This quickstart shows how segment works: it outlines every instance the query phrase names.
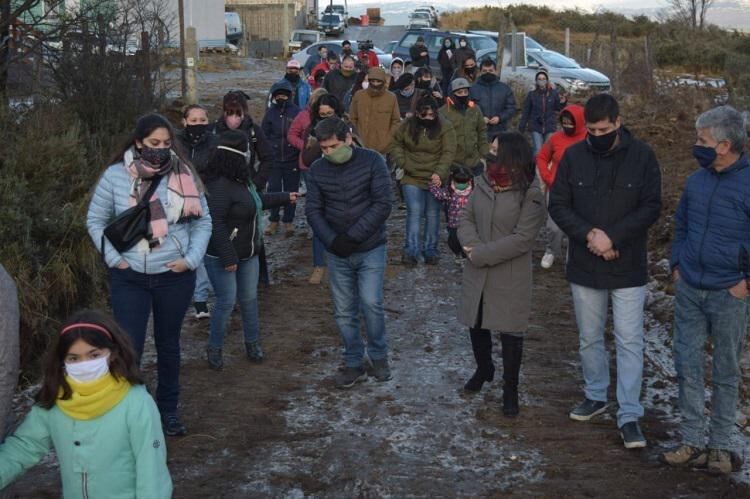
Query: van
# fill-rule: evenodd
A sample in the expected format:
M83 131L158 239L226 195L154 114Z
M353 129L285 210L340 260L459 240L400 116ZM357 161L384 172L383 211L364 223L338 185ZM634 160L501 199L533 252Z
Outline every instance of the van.
M228 43L235 45L239 45L239 44L243 38L243 28L240 16L237 12L225 12L225 36Z

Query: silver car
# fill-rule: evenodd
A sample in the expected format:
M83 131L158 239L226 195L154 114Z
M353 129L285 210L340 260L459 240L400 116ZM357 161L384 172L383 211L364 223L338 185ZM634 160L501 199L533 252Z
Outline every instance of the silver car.
M299 61L303 68L308 58L313 54L317 53L318 48L322 45L326 47L329 53L332 51L341 56L341 46L344 40L330 40L311 45L293 54L292 59ZM387 70L390 68L391 61L393 56L389 53L385 53L381 49L374 47L373 49L377 56L380 65ZM358 45L356 41L351 41L352 50L356 56L358 49Z

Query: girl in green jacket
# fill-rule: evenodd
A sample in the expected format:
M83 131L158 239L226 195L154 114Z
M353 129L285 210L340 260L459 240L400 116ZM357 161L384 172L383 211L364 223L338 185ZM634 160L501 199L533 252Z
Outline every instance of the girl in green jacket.
M37 463L54 447L59 463L64 498L150 498L158 499L172 497L172 482L166 463L166 448L158 411L155 403L144 387L129 339L110 316L94 311L82 311L73 315L62 329L46 357L42 387L36 397L36 403L17 430L0 447L0 489L4 488L25 471Z

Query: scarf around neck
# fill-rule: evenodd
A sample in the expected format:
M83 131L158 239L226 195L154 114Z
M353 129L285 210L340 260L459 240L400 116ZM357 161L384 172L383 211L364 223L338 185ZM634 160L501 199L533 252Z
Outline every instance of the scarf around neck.
M119 381L109 372L108 374L99 379L88 383L79 383L66 376L66 380L72 391L71 399L64 400L59 398L62 394L62 388L56 402L57 407L66 415L77 420L90 420L100 417L112 409L124 399L131 387L130 383L124 380Z

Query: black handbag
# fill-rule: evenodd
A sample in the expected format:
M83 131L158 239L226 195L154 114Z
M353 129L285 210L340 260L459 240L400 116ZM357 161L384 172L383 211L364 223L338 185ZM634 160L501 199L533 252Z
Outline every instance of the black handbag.
M140 240L151 236L149 203L152 196L164 175L160 175L155 178L140 201L134 206L126 210L116 217L103 231L101 243L101 253L103 259L105 254L105 237L119 253L123 253L137 244Z

